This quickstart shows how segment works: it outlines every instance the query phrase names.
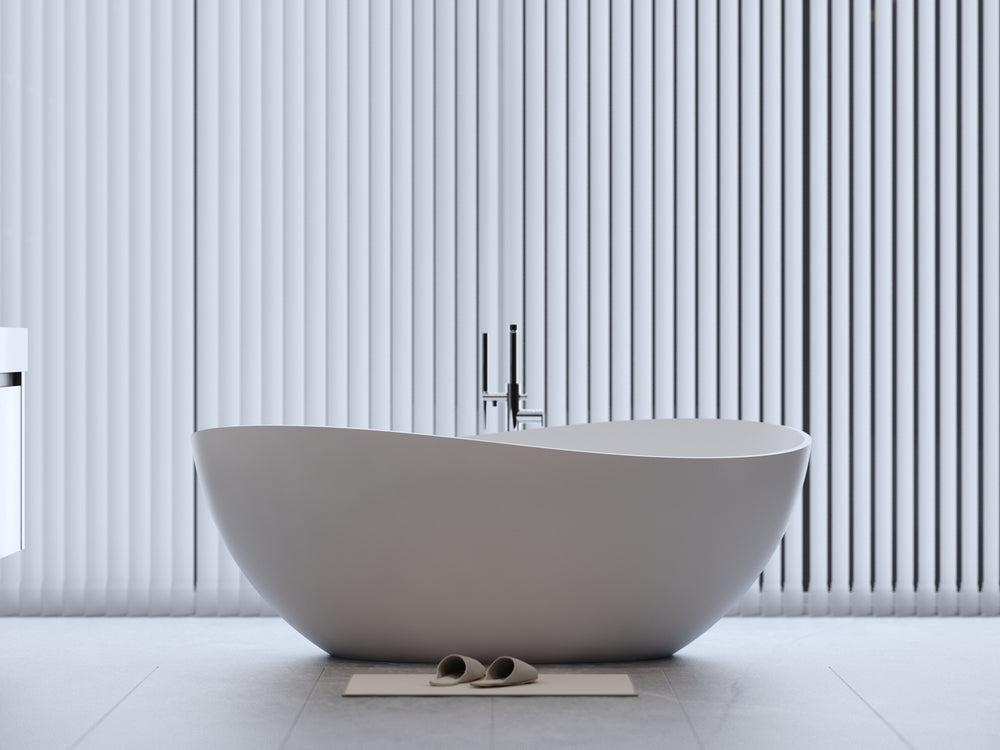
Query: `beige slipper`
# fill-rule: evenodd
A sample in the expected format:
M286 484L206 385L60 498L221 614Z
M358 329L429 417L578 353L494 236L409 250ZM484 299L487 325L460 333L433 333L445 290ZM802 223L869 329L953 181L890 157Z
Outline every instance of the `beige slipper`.
M435 678L429 681L432 686L451 686L478 680L488 672L482 663L473 658L457 654L453 654L446 657L439 662Z
M470 683L475 687L489 688L516 685L534 682L538 679L538 670L530 664L510 656L502 656L495 659L487 670L484 678Z

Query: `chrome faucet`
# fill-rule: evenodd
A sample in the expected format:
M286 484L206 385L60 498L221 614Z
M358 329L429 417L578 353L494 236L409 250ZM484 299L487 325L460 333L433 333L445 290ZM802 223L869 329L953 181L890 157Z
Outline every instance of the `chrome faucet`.
M490 392L488 385L488 333L482 332L481 357L481 381L482 425L485 426L488 407L491 401L495 408L500 401L506 401L507 409L507 429L524 429L528 423L535 422L544 427L544 414L541 409L526 409L521 403L527 399L527 394L521 392L517 377L517 325L512 323L509 327L509 374L506 392Z

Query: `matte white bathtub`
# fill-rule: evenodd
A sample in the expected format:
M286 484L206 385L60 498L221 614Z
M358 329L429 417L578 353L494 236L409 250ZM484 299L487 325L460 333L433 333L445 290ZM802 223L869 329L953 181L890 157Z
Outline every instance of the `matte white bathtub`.
M556 427L472 438L452 438L347 428L272 426L218 428L199 431L193 437L195 462L214 517L233 556L259 593L297 630L331 655L364 659L433 662L454 651L487 660L506 653L534 662L610 661L661 657L677 651L712 625L753 582L781 538L806 471L811 439L799 430L761 423L714 420L653 420Z

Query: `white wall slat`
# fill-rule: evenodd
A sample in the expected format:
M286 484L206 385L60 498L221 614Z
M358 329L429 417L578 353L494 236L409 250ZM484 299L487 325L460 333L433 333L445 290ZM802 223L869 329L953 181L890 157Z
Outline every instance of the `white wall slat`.
M209 54L220 40L221 7L217 4L208 4L199 8L197 18L199 33L196 41L199 63L197 75L198 109L197 133L199 165L197 184L199 219L196 229L196 242L199 247L221 247L221 193L223 153L220 148L220 92L221 54ZM198 380L196 410L199 424L221 424L221 356L207 356L209 352L220 352L220 340L222 289L220 285L221 253L198 253L197 262L198 286L196 300L198 314L197 327ZM199 579L214 585L218 578L217 551L219 544L218 534L208 517L208 510L203 503L198 503L195 530L198 563L194 583L197 587Z
M304 43L303 78L304 116L303 185L304 299L304 421L310 424L326 424L329 399L327 388L329 365L326 287L328 268L326 226L327 177L326 173L328 157L327 145L326 94L328 84L326 43L327 4L321 0L306 0L304 11Z
M808 238L808 352L809 372L808 426L813 442L807 485L808 493L809 527L805 531L809 543L808 566L808 614L825 616L829 611L828 583L829 573L828 559L830 455L830 420L827 411L831 385L829 352L830 302L829 298L831 249L828 244L831 237L829 210L831 204L830 183L830 139L828 99L830 95L829 38L831 32L828 15L832 10L826 0L812 0L809 6L808 113L809 124L808 177Z
M659 418L673 417L675 405L675 357L674 276L676 252L675 241L675 116L674 101L675 55L674 8L653 3L654 29L653 53L654 75L653 106L654 128L653 132L654 168L653 174L654 208L653 242L654 246L654 322L654 417Z
M195 495L190 454L190 432L197 427L194 411L188 411L192 405L196 408L196 312L190 302L196 299L196 257L193 247L197 232L195 206L196 174L178 167L173 170L173 232L172 239L173 279L176 289L172 311L172 386L174 399L171 461L173 482L170 492L174 506L173 529L173 578L171 584L171 615L189 614L194 608L195 553ZM194 162L196 136L192 124L195 120L195 34L187 32L195 26L195 7L182 4L173 8L173 62L176 72L172 79L173 101L173 156L177 163Z
M979 437L980 429L979 352L980 264L979 209L979 59L978 28L979 2L963 0L959 9L958 47L959 125L959 202L958 334L959 400L958 409L959 433L956 443L958 455L959 486L956 499L960 516L957 532L959 537L958 566L959 612L966 616L980 614L979 579Z
M348 232L348 126L348 0L331 0L327 7L327 159L327 220L326 224L328 256L327 278L328 362L327 370L328 408L327 416L329 425L346 426L349 421L348 329L349 325ZM414 112L403 115L411 124L413 134L411 144L415 142L417 130ZM416 243L416 224L412 225L411 254ZM408 314L413 315L412 307Z
M305 178L306 122L305 88L306 60L305 0L291 0L284 4L285 16L282 24L281 99L283 143L279 152L282 157L281 179L276 181L282 187L283 220L281 231L284 256L281 295L281 333L283 344L282 377L287 386L282 389L281 420L285 422L306 423L306 240L305 236L306 208ZM382 189L388 190L387 164L373 165L373 192L379 176L383 178ZM377 152L384 156L388 115L386 111L378 121L384 131L373 135L373 140L382 142L383 149ZM389 410L389 394L382 392L376 400L383 411ZM384 238L389 224L387 220L376 225L384 232L373 239L373 245ZM384 289L387 284L378 285L373 281L373 296ZM384 255L388 255L388 249L380 247Z
M895 389L896 515L896 563L895 612L900 615L915 615L915 592L914 543L916 514L915 475L915 417L913 407L915 395L915 328L914 324L916 248L915 221L916 212L915 167L914 55L915 3L910 1L897 4L896 54L897 58L895 158L896 164L894 177L897 187L896 218L896 262L894 271L896 290L896 378Z
M741 171L741 190L740 317L740 419L761 420L761 355L760 340L761 302L762 190L763 117L762 112L763 59L761 54L763 37L762 7L750 2L742 10L741 37ZM760 614L760 583L756 580L740 602L739 613L746 615Z
M391 33L392 37L392 89L391 153L392 165L391 191L391 233L392 369L391 422L393 430L408 431L413 430L413 328L412 324L414 256L413 213L414 208L413 181L414 156L413 99L413 5L410 1L396 0L392 5Z
M590 422L611 421L610 325L611 311L610 289L611 211L610 181L611 177L611 39L611 0L592 0L589 10L590 56L589 63L590 85L589 91L590 103L589 131L590 135L590 171L589 176L590 198L589 231L590 261L589 328Z
M590 137L589 66L589 9L586 3L568 3L567 34L567 93L569 113L567 117L568 223L568 362L568 423L577 424L589 421L590 291L589 233L591 225L588 201L590 185L589 141Z
M654 278L654 150L653 90L654 80L654 13L652 0L638 0L633 4L632 27L631 97L632 111L632 151L631 248L632 264L630 325L632 358L629 376L631 380L631 419L648 419L653 417L654 407L654 314L653 310Z
M458 435L470 435L477 432L480 407L479 397L480 377L477 357L480 331L476 312L479 290L477 277L479 266L477 247L478 212L477 207L477 108L478 94L476 75L478 50L476 25L478 9L472 4L459 2L456 11L457 66L456 78L457 100L456 165L457 169L456 186L457 321L456 330L457 377L456 386ZM404 70L408 67L401 63Z
M108 4L102 3L87 18L88 45L85 67L87 75L86 86L92 106L88 108L86 124L87 152L91 157L87 177L87 245L94 248L87 265L87 288L94 294L89 301L86 320L90 330L86 338L88 351L96 362L107 362L109 355L109 261L108 252L109 148L108 93L109 58L108 45L109 31ZM87 538L96 540L107 534L109 515L108 473L95 468L109 465L108 382L91 382L85 378L89 403L95 407L88 417L86 443L88 447L86 481L86 493L89 500L86 527ZM108 544L88 544L84 588L84 614L103 614L107 608Z
M873 56L874 76L874 174L874 297L873 301L874 333L874 374L875 384L873 409L874 447L874 529L875 539L873 612L877 615L893 614L893 505L895 494L893 455L893 343L893 263L897 248L892 215L895 177L893 170L893 49L892 2L879 0L875 8L875 35Z
M696 415L705 418L717 418L718 392L718 220L718 117L717 94L718 72L717 50L718 20L716 14L716 3L712 0L698 0L696 11L696 159L696 180L692 188L696 194L695 326L696 332Z
M455 339L456 257L456 202L455 123L456 111L455 4L453 0L436 0L434 11L434 273L433 289L434 311L434 379L435 433L456 435L456 390L455 383L456 361Z
M783 331L782 352L783 401L780 422L799 428L804 427L804 395L806 374L804 364L804 322L805 255L808 251L808 237L805 233L804 213L810 208L803 200L809 181L804 169L805 127L808 115L805 111L803 78L806 65L805 51L807 30L804 24L806 3L790 3L785 7L783 73L784 126L783 145L784 157L782 278L783 288L782 327ZM784 556L782 576L782 613L792 615L803 614L803 564L804 540L802 497L801 493L790 517L784 540Z
M719 309L719 348L718 355L719 387L719 418L739 419L740 390L740 266L742 245L740 235L742 216L740 209L740 156L742 132L740 116L740 40L739 15L723 4L718 20L719 89L718 94L719 151L718 156L719 182L718 209L719 235L718 301Z
M371 415L370 384L370 329L371 319L370 302L371 184L370 180L371 158L371 101L370 6L365 0L348 0L348 113L348 233L349 251L348 260L349 297L348 357L350 397L348 405L349 423L351 427L369 427ZM424 24L415 38L427 40L426 58L419 58L432 70L433 11L428 8L415 15L424 17ZM425 104L425 121L433 119L433 96L422 96L414 99ZM431 284L422 285L428 297L421 310L432 309ZM423 383L429 404L433 404L433 385L429 382ZM425 69L419 77L429 87L433 86L432 74ZM424 182L428 195L433 194L433 182ZM425 273L433 273L433 262L427 262ZM428 224L432 224L431 213L422 212ZM427 331L432 330L432 320L417 320L427 324ZM433 242L432 232L424 241ZM426 249L429 254L433 252L430 244ZM426 152L433 154L433 144Z
M241 292L249 299L241 307L241 330L247 336L246 361L240 372L260 372L259 382L243 393L244 418L257 418L268 424L282 423L286 391L299 390L294 384L285 382L285 363L290 353L284 323L286 301L285 288L286 265L297 248L284 248L284 226L295 217L286 215L284 167L286 139L294 142L299 134L291 130L285 133L284 30L287 23L279 3L262 0L258 9L251 4L241 8L250 24L240 36L241 124L249 126L241 151L241 166L249 161L259 167L259 182L256 173L244 173L241 180L246 200L241 202L241 238L257 237L259 261L251 256L252 265L242 263L242 241L234 250L239 262L242 280ZM353 240L367 254L368 236ZM241 579L240 591L242 611L247 591ZM367 174L358 178L355 187L359 189L365 179ZM367 140L370 129L366 118L363 126ZM253 116L258 110L263 114L259 119ZM355 237L362 230L355 225Z
M281 105L282 20L274 3L259 2L238 7L240 29L231 41L236 52L229 60L229 73L238 83L239 113L227 116L227 131L234 133L240 150L231 154L229 168L239 176L240 189L229 198L236 219L227 244L228 275L234 277L232 292L240 303L228 334L234 339L228 346L233 355L227 364L232 368L220 384L221 389L244 373L249 374L239 389L233 420L266 423L282 421L284 340L282 334L283 281L282 222L284 207L282 192L283 109ZM218 552L220 576L216 605L218 614L251 614L259 601L222 543ZM212 606L211 585L199 588L198 605L203 608Z
M568 22L566 7L560 4L526 3L524 9L524 262L524 316L521 349L522 391L527 393L530 408L541 408L548 405L546 376L547 370L547 298L546 294L547 200L547 124L549 115L558 116L557 108L547 106L549 63L547 51L556 57L559 53L548 44L548 31L555 26L566 29ZM563 361L563 404L568 399L568 383L565 375L567 355L553 357L555 362ZM552 58L553 68L566 74L566 51L564 43L562 66L558 65L559 57ZM568 153L568 146L563 146L563 154ZM567 327L563 320L563 338ZM552 407L559 402L558 398L553 400Z
M499 238L500 210L499 180L500 176L499 98L500 80L500 45L496 33L500 20L499 3L483 3L478 8L478 145L478 224L479 276L478 321L479 331L488 333L489 388L501 393L506 386L506 370L501 353L506 351L506 344L499 339L506 333L506 321L501 318L499 280L501 271ZM493 432L503 428L506 416L501 409L487 408L483 431Z
M674 298L676 338L675 347L675 400L677 417L687 418L696 416L697 372L696 290L697 214L696 194L697 154L697 74L695 41L697 34L696 3L678 3L675 7L675 131L675 257Z
M939 9L938 108L939 125L938 136L938 267L937 271L938 317L938 448L939 480L937 501L939 518L938 539L938 614L957 614L958 472L957 442L958 438L958 262L959 258L958 193L958 43L957 5L945 4Z
M850 4L833 2L831 6L830 53L830 125L831 129L830 248L830 462L830 615L850 614L850 560L851 552L850 505L851 483L850 420L842 417L850 413L850 317L851 191L849 166L851 155Z
M370 85L371 149L370 156L371 202L368 220L370 228L370 250L369 267L371 291L370 303L370 355L371 361L370 426L376 429L390 429L392 420L392 162L392 22L390 0L373 0L369 7L371 29L370 70ZM442 386L453 385L444 380Z
M917 213L918 273L917 306L918 351L917 356L917 401L928 406L918 412L917 435L918 492L917 579L917 614L932 615L937 613L936 578L936 532L937 462L936 447L937 413L936 355L937 337L935 316L937 299L935 274L937 217L935 187L937 177L935 141L936 137L936 107L935 68L937 56L934 6L930 3L917 3L917 46L915 58L917 83Z
M611 420L630 419L632 410L632 379L633 375L632 328L633 183L632 178L632 132L634 124L632 105L632 0L612 0L610 25L611 49L611 108L610 112L611 144L611 173L610 188L611 210L610 290L611 300L610 334L611 384Z
M45 5L43 14L46 31L44 42L41 82L47 93L43 105L43 116L37 124L43 128L44 154L42 165L42 192L46 208L44 225L41 229L43 252L54 260L44 267L45 283L51 294L44 313L46 337L40 342L45 360L56 363L66 346L66 247L66 139L63 134L66 111L66 33L65 6L52 2ZM47 480L44 490L49 502L43 522L45 536L56 544L44 557L42 571L42 614L59 614L63 604L67 551L65 542L66 446L65 430L66 392L64 370L51 367L40 374L39 380L42 391L51 394L41 419L44 432L55 437L47 448ZM128 575L128 566L123 566L124 577ZM72 151L70 158L83 157ZM124 420L127 433L127 415Z
M500 0L500 83L499 88L500 104L500 227L500 313L503 345L501 350L506 363L509 347L508 324L518 325L518 379L523 384L524 298L524 216L525 212L524 111L524 3L519 0ZM506 385L508 379L504 368L505 376L501 382Z
M84 356L85 327L86 315L73 315L70 310L87 310L85 290L71 281L85 277L86 205L69 197L83 193L85 182L85 134L82 129L71 127L65 133L66 162L63 183L67 198L65 207L64 268L66 275L64 304L66 308L64 351L69 361L82 361ZM65 118L70 124L85 121L86 51L84 7L70 4L64 9ZM84 486L86 480L85 453L71 450L70 446L84 439L86 379L66 378L65 385L64 439L66 444L64 497L70 498L74 487ZM84 567L72 563L85 555L85 517L81 503L66 502L65 507L65 552L68 558L63 583L63 603L61 612L82 615L84 604ZM137 452L141 470L148 471L148 444ZM137 353L142 360L148 360L148 348L143 341ZM148 68L134 72L149 80ZM139 566L138 575L149 574L149 567ZM148 293L150 289L140 282L139 288ZM149 412L140 415L148 419ZM156 583L148 579L151 588Z
M782 299L783 210L784 188L782 136L784 124L782 118L783 98L782 75L783 55L782 36L784 9L777 0L765 0L761 11L763 68L761 101L763 141L761 155L762 191L761 300L762 313L761 356L761 416L764 422L780 423L782 419L783 396L782 363ZM763 572L761 612L772 615L781 614L780 594L782 577L782 550L779 544Z
M851 83L853 95L851 209L851 307L853 322L851 329L851 410L853 427L850 438L852 455L851 511L853 518L852 527L851 601L852 615L871 615L871 571L872 466L872 268L873 264L872 125L872 28L869 3L856 0L852 6L853 79Z
M150 423L170 428L151 431L149 475L146 492L151 494L152 583L148 613L161 615L189 613L192 609L193 551L193 511L190 454L187 431L193 428L194 379L193 356L194 309L190 303L194 293L193 262L190 240L193 236L193 171L182 166L193 161L193 141L191 129L193 72L193 7L161 4L152 7L151 27L160 31L152 36L151 177L152 184L151 247L151 366L150 395L153 410ZM173 342L179 337L187 340L184 348L164 347L161 342ZM169 278L169 287L156 281Z
M423 433L434 433L435 354L434 299L435 250L434 223L435 212L434 75L434 5L432 0L418 0L413 5L413 289L413 430ZM356 391L349 387L352 400ZM356 325L352 319L351 328Z
M527 340L543 336L545 355L543 364L544 382L544 398L536 398L538 387L530 382L525 383L531 402L544 404L548 424L559 425L568 423L568 338L568 306L567 289L569 244L568 195L568 152L564 145L568 124L568 7L566 2L557 0L547 4L544 26L546 51L546 66L542 76L545 83L545 178L544 206L545 212L544 283L541 288L534 286L538 281L529 276L525 281L526 303L528 296L544 299L543 329L533 331L524 327L522 336ZM534 296L526 293L536 289Z
M982 331L983 351L982 386L983 451L981 492L983 500L982 529L983 536L982 614L1000 615L1000 389L989 385L1000 382L1000 296L994 292L1000 288L1000 3L984 3L981 28L983 57L982 82L983 101L982 122L982 260Z

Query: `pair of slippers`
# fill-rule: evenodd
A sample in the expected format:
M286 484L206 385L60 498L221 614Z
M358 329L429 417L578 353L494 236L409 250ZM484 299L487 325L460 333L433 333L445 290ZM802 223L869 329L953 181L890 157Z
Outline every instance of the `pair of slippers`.
M501 656L494 660L488 668L474 658L457 654L453 654L446 657L438 664L436 676L429 683L434 686L451 686L468 683L475 687L490 688L524 684L538 680L538 669L523 661L509 656Z

